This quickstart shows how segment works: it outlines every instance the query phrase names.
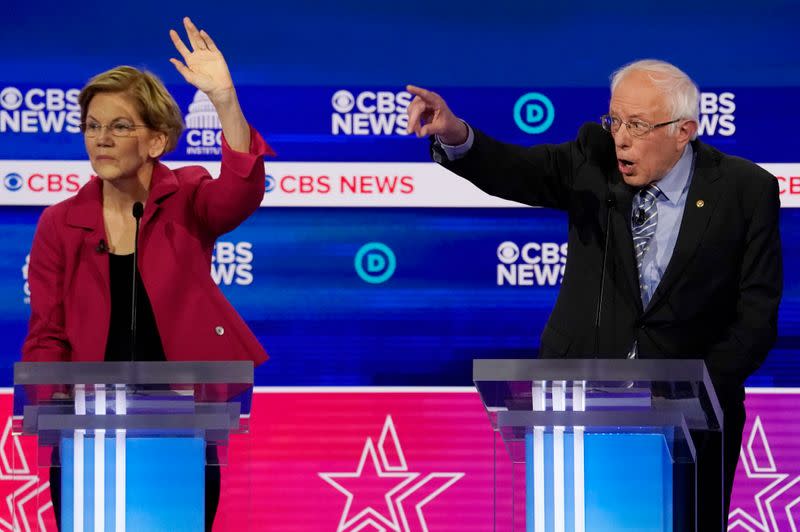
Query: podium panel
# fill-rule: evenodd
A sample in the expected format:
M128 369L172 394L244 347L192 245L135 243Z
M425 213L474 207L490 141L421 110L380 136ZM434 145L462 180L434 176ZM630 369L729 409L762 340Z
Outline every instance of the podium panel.
M63 531L203 531L205 527L205 478L207 467L225 465L230 434L247 432L252 395L253 362L148 362L116 363L19 363L15 365L14 434L36 434L38 441L37 460L41 477L52 468L60 468L60 522Z
M474 380L491 422L500 440L495 452L495 522L498 529L531 532L598 532L627 530L661 532L696 530L696 454L691 435L695 430L722 431L722 414L704 363L697 360L558 360L474 360Z

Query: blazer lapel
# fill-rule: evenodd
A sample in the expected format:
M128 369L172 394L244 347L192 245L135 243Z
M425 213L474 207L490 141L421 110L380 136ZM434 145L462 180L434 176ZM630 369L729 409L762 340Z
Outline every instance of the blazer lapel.
M665 297L694 255L701 241L716 206L721 187L717 181L720 176L718 168L719 159L712 150L701 142L696 141L693 146L696 153L696 162L691 184L688 192L678 236L673 253L662 278L645 312L649 312Z
M168 168L164 164L159 162L155 165L151 182L151 187L148 195L148 199L142 221L144 226L159 210L163 201L174 193L179 189L179 185L178 180L173 171Z
M160 162L155 165L151 182L151 186L141 222L138 245L139 255L137 261L140 266L144 256L148 247L146 244L152 231L152 225L150 222L158 213L162 207L162 203L179 189L178 180L173 171Z
M92 279L91 283L85 285L85 290L92 292L88 297L100 297L102 302L97 308L102 309L97 318L97 333L86 339L85 352L73 354L75 360L88 361L103 361L107 339L111 305L110 288L110 272L108 254L108 243L102 215L102 183L99 178L94 178L79 191L67 212L65 220L67 226L78 230L77 242L80 246L77 250L77 259L80 269L85 273L81 275L83 282L87 281L86 276Z
M634 192L632 188L624 183L619 172L614 170L610 189L616 202L611 218L612 244L609 248L609 254L619 259L618 263L621 267L621 272L614 274L618 280L621 275L626 281L619 281L628 286L639 311L642 311L637 269L635 260L630 223L630 216Z
M93 273L99 274L103 286L108 287L109 283L108 265L103 247L107 250L108 244L102 214L102 182L97 177L84 186L79 192L66 214L66 225L83 230L83 243L81 251L82 260L90 262L94 267Z

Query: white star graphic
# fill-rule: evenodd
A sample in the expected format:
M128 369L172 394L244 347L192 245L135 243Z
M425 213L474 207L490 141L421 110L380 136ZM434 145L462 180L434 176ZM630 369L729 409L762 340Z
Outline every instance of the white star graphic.
M0 480L3 484L12 483L17 484L5 499L9 519L0 517L0 530L29 532L34 529L28 514L35 512L35 519L34 526L39 525L36 530L45 531L44 514L52 505L48 492L49 482L44 482L40 484L38 476L32 472L18 435L12 434L12 418L8 416L0 441Z
M372 438L367 438L356 472L349 473L319 473L320 477L346 496L347 501L337 530L343 531L363 517L370 515L380 520L393 530L399 531L397 513L390 497L405 485L414 480L418 475L417 473L383 472L380 467ZM384 494L385 504L390 513L388 517L372 506L367 506L359 511L354 517L348 518L353 502L357 495L348 489L342 482L335 479L361 479L363 475L368 456L371 460L371 471L377 478L390 479L397 479L384 484L394 486Z
M775 500L800 482L800 475L790 479L792 475L779 472L776 464L765 432L759 415L754 422L746 445L740 449L740 461L748 479L764 479L769 484L754 495L754 501L758 510L758 519L740 507L736 508L729 513L728 531L741 529L751 532L781 532L777 521L774 506ZM792 507L800 502L800 495L784 506L784 511L790 525L792 532L798 532L792 513ZM759 445L766 455L766 464L760 463L754 445Z
M419 530L425 532L429 532L429 530L421 508L427 504L464 476L464 473L431 473L424 478L407 489L397 499L398 505L402 522L404 526L403 531L408 532ZM405 512L404 504L406 499L416 503L414 506L415 513L411 516L413 528L410 524Z
M348 473L318 473L321 478L347 497L346 503L336 532L352 532L372 530L379 532L429 532L422 508L463 477L465 473L450 473L438 472L430 473L420 479L421 473L410 473L392 418L388 414L376 447L371 437L367 437L356 472ZM347 489L345 479L361 479L367 463L374 478L387 479L396 479L396 485L390 480L384 483L393 487L385 492L384 499L389 516L370 505L365 507L350 518L350 512L360 509L352 504L359 494ZM394 445L392 449L396 454L398 463L391 464L386 449L388 444ZM407 515L406 508L413 504L414 512Z

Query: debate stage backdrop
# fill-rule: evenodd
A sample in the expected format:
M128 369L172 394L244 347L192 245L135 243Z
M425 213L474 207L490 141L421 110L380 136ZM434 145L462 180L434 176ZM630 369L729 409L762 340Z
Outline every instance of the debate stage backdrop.
M0 386L9 387L29 316L27 270L31 240L42 209L75 193L92 176L79 131L78 91L90 76L121 63L148 68L164 79L182 110L187 128L167 165L203 164L213 173L219 169L220 125L209 101L177 76L167 59L176 55L166 32L187 13L213 36L228 60L247 117L279 154L265 163L268 176L262 209L216 244L210 273L268 350L272 360L257 369L252 435L233 444L217 530L386 530L403 531L488 530L491 522L491 430L471 383L472 358L536 357L541 330L555 300L567 256L565 215L491 198L429 161L427 141L405 135L408 82L439 91L459 116L499 139L526 145L571 140L582 123L598 119L608 108L608 74L624 63L642 57L661 57L682 67L701 85L701 140L761 164L780 180L785 281L777 344L762 368L748 380L748 419L732 507L731 530L796 530L800 497L800 449L795 395L800 384L800 255L793 236L800 227L800 61L795 40L800 10L795 3L767 1L753 7L727 2L673 2L668 8L632 2L548 4L533 2L330 2L257 3L222 6L212 2L160 4L147 0L131 5L12 2L0 20L0 255ZM9 462L14 444L32 453L31 441L14 439L6 422L0 450L0 530L53 528L47 485L33 481L34 465ZM11 505L22 509L23 522L10 523ZM3 418L10 413L9 399L2 398Z

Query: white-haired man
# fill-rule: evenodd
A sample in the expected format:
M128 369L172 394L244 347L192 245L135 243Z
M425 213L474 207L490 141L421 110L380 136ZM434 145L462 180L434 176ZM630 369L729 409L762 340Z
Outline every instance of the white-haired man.
M530 205L566 210L569 218L569 256L559 296L541 338L541 357L633 357L650 358L694 355L705 358L724 412L724 511L720 511L719 469L712 466L719 461L719 442L708 436L698 444L700 531L725 529L721 513L727 514L744 424L743 382L763 361L777 337L777 312L782 290L778 184L774 177L751 162L724 154L697 140L699 95L696 85L681 69L662 61L644 60L629 64L613 74L608 114L598 124L584 124L576 140L558 145L541 145L525 148L496 141L457 118L439 95L413 86L407 89L416 96L409 107L409 132L431 137L433 159L492 195ZM605 248L607 252L604 288L600 290ZM603 308L601 324L596 328L595 309Z

